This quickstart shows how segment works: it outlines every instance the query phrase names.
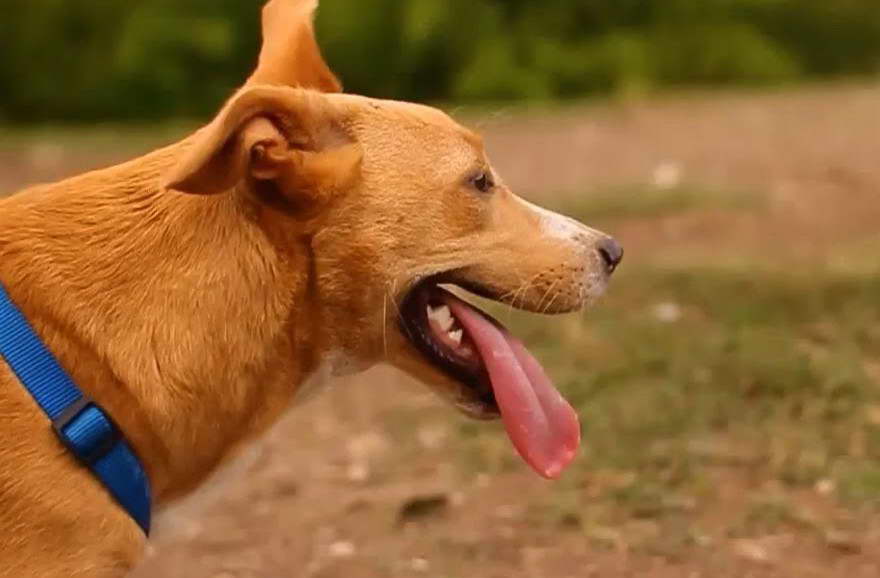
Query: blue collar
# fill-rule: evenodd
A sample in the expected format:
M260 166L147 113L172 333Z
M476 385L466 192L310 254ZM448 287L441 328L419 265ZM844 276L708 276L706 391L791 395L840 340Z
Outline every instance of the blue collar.
M150 529L151 499L149 481L142 464L126 442L122 433L104 410L81 391L36 334L0 283L0 354L49 419L61 442L76 459L96 476L115 499L148 535Z

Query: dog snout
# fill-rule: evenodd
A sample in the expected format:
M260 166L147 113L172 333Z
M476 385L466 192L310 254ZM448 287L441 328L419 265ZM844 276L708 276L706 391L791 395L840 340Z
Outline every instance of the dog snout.
M614 273L621 263L624 256L624 250L622 246L618 241L611 237L606 237L598 243L597 250L606 267L607 272L610 274Z

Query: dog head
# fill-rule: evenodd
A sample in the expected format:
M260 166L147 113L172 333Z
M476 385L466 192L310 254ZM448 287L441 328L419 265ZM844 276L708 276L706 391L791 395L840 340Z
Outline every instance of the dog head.
M435 108L290 87L251 84L234 97L211 125L201 132L185 158L167 179L167 187L189 193L241 196L283 253L307 256L307 263L292 259L286 265L308 275L308 306L319 312L320 356L341 355L363 368L385 360L419 378L471 416L484 419L514 412L523 405L544 411L547 420L571 421L546 405L559 403L544 386L524 387L546 379L533 357L496 322L441 287L449 285L528 311L550 314L580 310L601 295L622 257L622 249L609 236L516 197L493 168L480 137ZM559 463L536 458L541 472L553 476ZM529 426L529 418L511 419L507 430ZM571 438L575 433L548 431L546 435ZM510 368L497 359L507 356Z

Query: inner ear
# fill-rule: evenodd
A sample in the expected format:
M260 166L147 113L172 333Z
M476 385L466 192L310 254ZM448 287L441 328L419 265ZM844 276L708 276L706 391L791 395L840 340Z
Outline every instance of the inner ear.
M288 198L299 197L298 201L317 200L350 187L359 172L363 156L360 147L353 143L337 141L332 143L325 143L316 150L292 143L273 122L265 118L257 118L250 123L243 134L242 139L250 160L246 170L251 179L260 182L273 182L278 193Z
M195 136L179 163L163 180L163 187L186 193L204 195L223 193L255 181L275 181L286 195L313 196L318 189L322 195L337 191L357 173L360 165L360 150L345 127L346 109L330 101L323 95L309 91L275 87L257 87L246 89L236 95L213 122Z
M255 117L245 122L241 128L227 133L213 125L206 128L196 138L196 142L177 167L167 176L164 187L186 193L198 195L215 195L231 190L256 166L262 171L264 178L272 178L269 172L273 160L277 166L284 161L283 154L289 147L286 138L278 126L267 117ZM260 161L255 165L254 160Z
M273 121L264 117L258 117L249 122L242 131L240 139L243 159L246 163L242 171L259 180L273 180L283 173L286 166L294 162L294 152L287 138Z

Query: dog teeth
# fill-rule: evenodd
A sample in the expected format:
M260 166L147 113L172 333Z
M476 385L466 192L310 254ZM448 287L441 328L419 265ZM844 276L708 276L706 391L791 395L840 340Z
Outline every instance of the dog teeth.
M455 345L461 345L462 340L463 336L463 329L459 329L454 331L449 332L448 334L451 340L457 344Z
M444 305L437 308L429 306L427 308L428 318L438 324L444 332L448 332L453 327L455 320L448 306Z

